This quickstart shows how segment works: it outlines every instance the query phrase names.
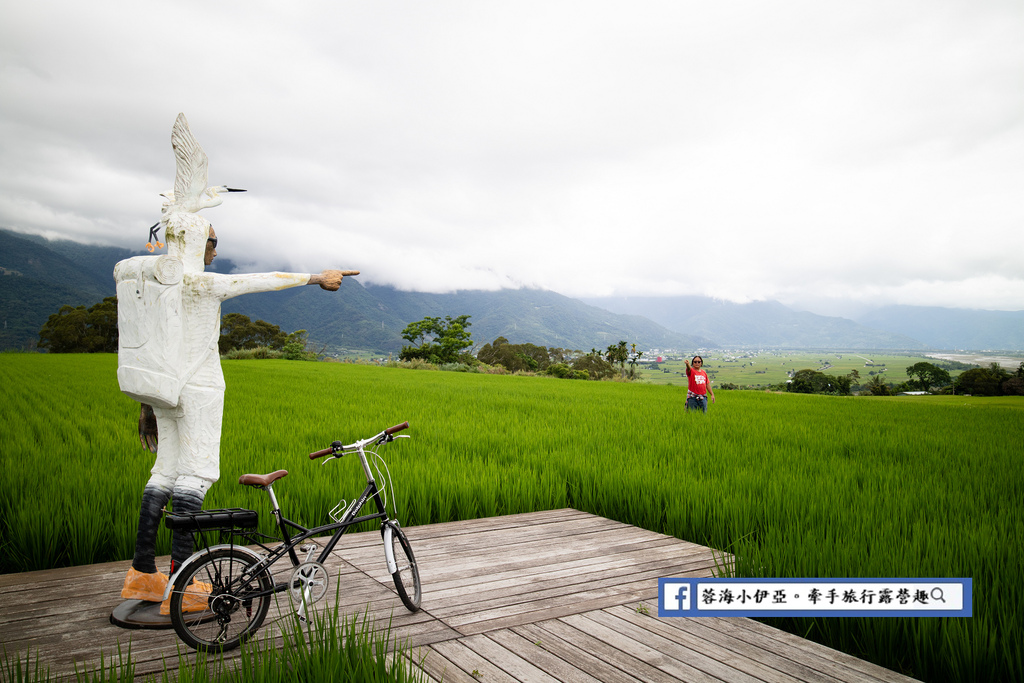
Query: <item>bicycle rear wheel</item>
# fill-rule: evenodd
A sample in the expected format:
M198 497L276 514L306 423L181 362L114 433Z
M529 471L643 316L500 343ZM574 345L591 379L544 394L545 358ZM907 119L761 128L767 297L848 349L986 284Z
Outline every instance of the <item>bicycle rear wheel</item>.
M391 538L392 550L396 565L396 570L392 575L398 594L404 604L411 612L419 611L421 599L421 586L418 568L411 546L406 536L398 524L390 521L386 525L392 530Z
M205 652L220 652L236 648L254 634L263 622L268 612L273 594L273 581L265 570L253 576L246 576L246 571L257 562L253 557L234 548L219 548L210 552L196 564L180 574L174 584L170 600L171 623L183 642L194 649Z

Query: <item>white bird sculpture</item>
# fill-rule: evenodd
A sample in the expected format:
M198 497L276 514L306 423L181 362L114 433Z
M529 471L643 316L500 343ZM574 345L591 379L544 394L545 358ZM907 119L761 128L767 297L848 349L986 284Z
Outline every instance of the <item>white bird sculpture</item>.
M224 199L219 194L226 192L244 192L244 190L223 186L207 187L208 171L208 157L191 132L184 114L180 112L172 129L171 141L176 161L176 176L173 190L162 194L166 199L162 211L165 215L174 212L195 213L202 209L220 205Z
M161 209L161 220L149 228L149 242L145 245L149 253L165 245L158 238L158 228L162 225L165 230L165 240L170 218L175 214L194 214L202 209L220 205L223 200L222 193L231 192L245 192L245 190L223 186L207 187L208 169L208 157L191 132L186 117L180 112L172 129L171 141L176 161L176 174L174 189L160 194L165 200Z

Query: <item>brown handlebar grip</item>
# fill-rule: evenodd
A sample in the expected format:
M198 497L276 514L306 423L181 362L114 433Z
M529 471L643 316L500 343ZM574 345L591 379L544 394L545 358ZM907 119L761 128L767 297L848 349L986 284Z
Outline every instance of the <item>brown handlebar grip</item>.
M318 451L309 454L310 459L316 459L333 453L333 447L328 447L328 448Z
M408 420L402 423L389 428L384 431L384 434L390 435L408 428L409 426Z

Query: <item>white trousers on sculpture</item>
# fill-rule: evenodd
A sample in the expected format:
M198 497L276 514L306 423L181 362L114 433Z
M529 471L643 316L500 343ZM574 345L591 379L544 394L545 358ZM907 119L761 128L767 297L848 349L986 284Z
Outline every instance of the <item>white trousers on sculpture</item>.
M177 408L173 409L154 408L158 426L158 448L156 460L151 472L150 485L168 489L177 484L205 492L219 477L219 449L221 436L224 395L223 389L185 386L182 390Z

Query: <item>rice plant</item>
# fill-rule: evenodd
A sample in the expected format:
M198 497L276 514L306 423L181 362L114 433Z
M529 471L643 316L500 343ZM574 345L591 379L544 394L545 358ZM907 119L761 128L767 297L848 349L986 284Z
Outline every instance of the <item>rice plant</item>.
M297 619L286 627L280 638L263 637L243 645L237 658L225 658L224 654L179 653L174 668L165 664L160 676L152 674L141 678L143 683L169 682L186 683L239 683L254 681L268 683L356 681L368 683L417 683L427 679L405 655L407 648L392 635L390 624L380 625L370 620L368 614L344 616L336 604L325 611L313 613L308 626L300 624ZM59 680L80 683L134 683L137 679L130 645L124 649L118 646L116 654L100 653L99 667L76 667L72 676L54 675L27 651L23 656L11 655L4 647L0 671L6 681L13 683L48 683Z
M322 523L330 506L363 490L360 468L352 458L321 466L305 456L337 439L349 442L406 419L413 437L382 449L393 476L400 519L407 525L571 507L734 553L740 575L774 577L973 577L974 618L777 620L773 624L926 680L1024 679L1018 633L1024 631L1024 592L1020 559L1024 547L1024 401L1016 398L982 401L961 397L851 398L724 391L706 416L684 413L682 387L427 371L342 364L304 364L270 360L223 364L227 381L220 481L210 490L205 507L253 507L265 513L263 496L236 483L239 474L287 469L291 474L274 488L288 515L307 524ZM0 492L4 572L130 558L133 549L135 516L153 456L138 446L137 406L117 391L113 356L43 356L0 354L4 477ZM170 552L165 535L157 552Z

